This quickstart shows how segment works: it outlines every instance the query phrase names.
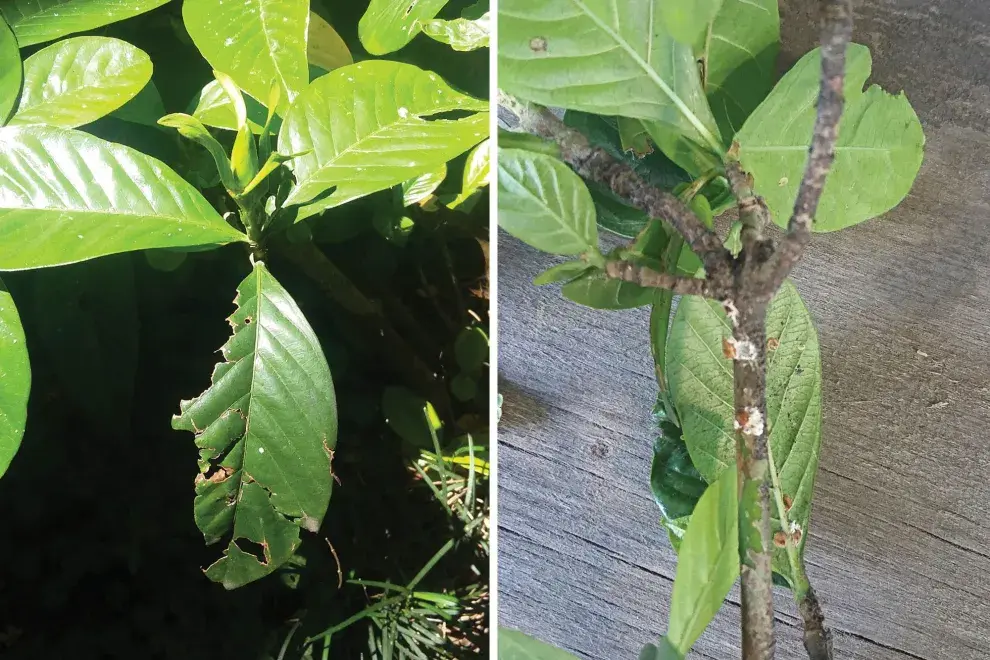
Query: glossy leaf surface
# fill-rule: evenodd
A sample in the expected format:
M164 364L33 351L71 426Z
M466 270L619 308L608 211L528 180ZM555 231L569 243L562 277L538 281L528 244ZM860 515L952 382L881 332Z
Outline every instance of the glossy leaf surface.
M337 411L331 375L318 339L296 304L260 261L238 287L235 312L229 319L234 333L221 350L225 361L215 367L210 388L195 399L180 403L181 414L173 418L173 428L194 432L200 453L200 473L196 478L195 519L208 544L230 539L223 556L206 570L207 576L231 590L267 575L286 562L300 542L300 528L317 532L329 503L332 488L331 459L337 433Z
M489 47L490 33L489 16L486 12L481 18L474 20L460 18L452 20L435 19L422 24L423 33L435 40L448 44L456 51L469 51Z
M297 219L395 185L426 172L431 171L483 140L488 134L488 103L456 92L437 75L408 64L386 61L367 61L338 69L314 81L299 98L285 118L279 134L279 152L285 154L309 152L288 163L297 181L285 202L287 206L305 204ZM433 115L453 111L478 111L461 119L437 119Z
M73 130L41 126L7 127L0 129L0 269L13 270L70 263L104 255L147 248L223 244L247 238L227 224L202 195L161 162L125 147Z
M26 425L28 400L31 382L30 366L24 332L17 309L10 294L0 280L0 478L5 473L20 445Z
M166 4L170 0L0 0L0 12L13 29L20 46L24 47L53 40L74 33L87 31L141 14Z
M18 43L12 31L0 15L0 126L3 126L17 104L23 77L23 70Z
M232 102L225 92L219 82L214 80L206 85L191 105L189 114L194 116L207 126L234 131L238 129L237 115ZM248 126L254 134L260 134L266 122L268 111L266 107L248 95L244 98L246 109ZM277 130L281 122L277 115L274 119L274 128Z
M346 44L333 27L326 21L314 12L310 12L309 21L307 47L307 55L309 63L315 65L328 72L340 67L353 63L353 58Z
M421 23L433 19L449 0L372 0L365 13L359 21L358 32L362 45L372 55L384 55L400 49L419 33Z
M594 205L582 179L562 162L552 157L518 149L498 149L498 221L500 227L529 245L545 252L566 255L574 255L597 249L598 240Z
M136 96L150 82L153 66L148 55L125 41L111 38L86 36L64 39L37 52L24 61L24 87L17 110L9 122L10 125L39 124L72 128L89 123L118 109Z
M834 163L826 181L813 226L814 231L831 231L854 225L882 214L894 207L907 195L919 171L923 157L924 134L917 116L904 94L893 96L875 85L862 91L872 67L869 48L851 43L847 52L845 87L846 106L840 123ZM821 61L820 50L816 49L803 57L777 84L771 93L750 117L737 136L741 164L754 176L756 192L764 197L776 223L782 227L787 224L804 170L815 121Z

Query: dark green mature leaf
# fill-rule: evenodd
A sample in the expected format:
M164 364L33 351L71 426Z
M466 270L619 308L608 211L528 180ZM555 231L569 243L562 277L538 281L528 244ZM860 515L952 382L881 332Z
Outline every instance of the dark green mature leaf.
M708 484L694 466L686 445L681 435L681 430L670 422L663 422L660 427L661 431L654 444L654 455L651 472L651 490L665 522L691 515Z
M449 44L455 51L469 51L489 47L490 32L489 21L489 15L487 11L483 16L475 20L460 18L452 20L436 19L423 23L421 27L424 34L438 41Z
M693 46L704 39L709 25L719 10L723 0L662 0L656 4L665 29L678 41Z
M834 163L826 181L813 228L817 231L833 231L859 223L882 214L894 207L907 195L921 166L925 137L918 118L904 94L893 96L875 85L862 92L872 66L869 48L850 43L847 52L845 86L846 107L840 123ZM776 223L786 227L804 170L815 121L821 59L819 48L803 57L781 80L748 120L737 136L741 164L754 176L756 192L764 197Z
M132 123L154 127L158 126L158 120L166 114L163 102L156 85L151 80L138 94L124 105L110 114L110 116Z
M739 574L737 494L735 469L726 471L704 492L695 508L681 544L672 595L668 631L665 638L682 656L686 656L695 642L721 607L724 600Z
M285 118L279 134L279 152L285 154L308 152L289 163L297 181L285 202L286 206L301 204L297 221L321 211L390 187L438 167L483 140L488 134L488 103L456 92L437 75L408 64L386 61L366 61L338 69L314 81L301 95ZM437 119L433 115L454 111L478 111L461 119Z
M35 53L24 62L24 87L17 110L9 122L10 125L41 124L71 128L92 122L119 108L137 95L150 81L153 67L149 56L141 50L122 40L103 37L74 37L53 44Z
M768 357L767 372L767 409L769 440L783 492L794 502L788 516L804 530L799 550L803 551L821 440L821 368L818 338L809 313L793 285L787 281L773 299L767 314ZM713 482L725 468L735 465L732 365L722 354L722 340L731 334L721 304L691 296L682 298L675 315L667 348L668 380L693 463L708 482ZM786 576L791 575L784 550L776 549L774 557L774 571Z
M238 129L237 115L232 102L220 83L215 80L207 84L190 105L188 114L192 115L208 126L234 131ZM268 115L268 109L263 105L248 95L244 98L247 114L248 126L254 134L261 134ZM281 119L276 115L273 120L272 130L277 131L281 125Z
M132 257L128 254L120 254L56 268L42 269L33 275L31 304L39 346L46 351L64 390L89 418L96 428L108 428L123 437L130 432L128 421L119 412L131 410L138 356L138 318Z
M431 402L403 387L390 387L385 388L382 398L382 410L387 424L404 441L414 448L434 450L433 440L434 434L442 438L442 423Z
M12 28L21 47L53 40L74 33L87 31L141 14L166 4L169 0L0 0L0 12Z
M612 278L606 278L602 272L595 272L564 285L561 290L562 295L573 302L597 309L609 310L628 309L649 305L653 298L654 289L642 287L636 284Z
M24 332L14 301L1 280L0 282L0 478L5 473L18 449L25 429L31 380L30 366Z
M516 630L499 627L498 634L498 660L576 660L576 656L545 643Z
M379 56L398 50L407 44L419 33L422 23L434 18L449 0L372 0L366 12L359 21L358 32L361 43L370 54Z
M537 249L554 254L573 255L596 250L598 240L594 206L590 195L581 178L562 162L552 157L519 149L498 149L498 223L504 230Z
M647 128L660 148L682 166L700 167L702 160L716 164L722 151L721 138L703 92L691 47L677 42L664 30L653 0L634 0L618 3L607 0L587 0L576 4L570 0L548 0L537 3L526 0L504 0L499 3L499 85L509 93L537 103L603 115L612 115L648 120Z
M658 642L659 646L648 643L641 651L637 660L683 660L683 657L665 637Z
M331 461L337 435L337 411L331 374L317 337L294 301L259 261L238 288L235 313L229 318L234 333L221 350L225 360L216 366L210 388L194 400L180 402L181 414L173 418L173 428L195 432L200 454L200 473L196 478L195 520L209 545L231 535L223 556L206 570L206 575L231 590L271 573L288 560L300 542L300 528L316 533L327 509L332 491Z
M0 15L0 126L4 125L18 101L22 80L23 68L20 56L19 47L13 32Z
M70 263L104 255L156 247L182 247L246 241L247 237L228 225L202 195L161 162L122 145L113 144L78 131L43 126L5 127L0 130L0 270L14 270Z
M777 0L722 0L722 6L711 22L698 53L702 63L704 89L723 138L729 142L753 110L762 102L773 86L780 38L780 24Z
M282 91L279 109L284 111L309 82L307 51L307 37L309 26L309 0L185 0L182 9L183 21L194 43L213 68L230 76L239 87L259 101L267 100L273 80L278 83Z

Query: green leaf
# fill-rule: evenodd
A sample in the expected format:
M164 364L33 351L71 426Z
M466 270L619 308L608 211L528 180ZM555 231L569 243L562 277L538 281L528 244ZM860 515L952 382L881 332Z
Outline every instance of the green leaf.
M131 432L126 419L118 419L121 411L131 410L138 359L138 314L133 264L130 254L120 254L56 268L41 269L32 275L31 304L39 347L45 351L63 389L87 416L95 428L124 437Z
M668 421L660 423L661 432L654 444L654 455L651 472L651 490L665 522L673 521L692 514L698 502L708 485L694 466L686 445L681 435L680 429Z
M284 154L311 151L289 163L297 181L285 202L286 206L310 203L299 210L297 221L321 211L390 187L428 171L432 171L484 139L488 134L488 103L459 93L446 84L439 76L405 63L372 60L340 68L314 81L299 98L285 118L279 136L279 151ZM433 115L453 111L482 111L460 119L436 119Z
M57 39L70 34L87 31L136 16L166 4L168 0L81 0L0 0L0 12L13 29L21 48Z
M201 91L197 98L190 105L189 112L207 126L234 131L238 129L237 116L233 104L218 81L214 80L207 84ZM246 107L248 124L253 134L260 134L265 124L268 113L268 108L249 96L244 99ZM281 126L281 121L276 115L273 130L277 130Z
M723 0L662 0L656 4L665 29L678 41L690 45L694 45L703 38L709 24L713 19L720 8Z
M300 528L316 533L327 509L332 491L331 461L337 436L337 411L331 375L317 337L295 302L259 261L238 288L235 313L229 318L234 333L221 350L225 360L215 367L211 386L198 398L180 403L181 414L173 418L172 428L194 432L200 452L200 473L196 478L195 519L208 544L230 538L223 556L206 570L206 576L232 590L267 575L286 562L300 543Z
M23 77L23 68L20 56L19 47L13 32L0 15L0 126L4 125L17 104Z
M650 137L642 121L621 117L616 118L620 138L620 142L622 150L631 154L637 158L642 158L653 152L653 149Z
M204 147L214 159L221 182L229 191L239 190L239 187L235 181L227 155L222 146L198 119L192 116L181 113L174 113L165 116L158 120L158 124L176 129L184 137L194 141Z
M435 171L425 173L413 179L406 181L401 184L402 192L402 206L407 207L417 204L429 198L444 180L447 174L447 170L446 165L443 165Z
M642 649L637 660L683 660L683 655L678 652L666 637L659 640L659 646L648 644Z
M369 54L380 56L398 50L407 44L419 33L422 23L435 17L449 0L372 0L359 22L358 29L359 39Z
M482 328L475 326L465 328L460 332L455 340L454 347L455 359L460 369L465 372L471 373L479 371L489 359L489 340Z
M458 208L464 205L478 194L483 188L489 184L491 144L490 139L486 139L475 147L469 154L462 176L462 182L461 193L446 205L450 208Z
M333 27L316 13L311 11L309 17L307 49L307 57L310 64L315 65L328 72L353 63L353 58L346 44Z
M230 76L239 87L258 100L267 99L272 81L277 81L282 91L280 109L284 110L308 84L307 39L309 15L309 1L301 0L185 0L182 9L183 21L194 43L213 68Z
M736 470L727 470L704 492L695 508L681 545L671 600L670 616L666 638L682 657L686 656L695 642L721 607L739 572Z
M716 156L722 154L721 138L703 92L691 47L674 41L664 30L653 0L634 0L618 3L608 0L547 0L537 3L526 0L504 0L499 3L499 85L509 93L537 103L603 115L614 115L650 121L648 128L656 143L666 151L676 145L675 155L681 155L681 139L692 143Z
M558 264L548 269L539 275L533 280L533 284L538 286L560 282L568 282L578 278L595 267L582 260L574 260Z
M840 123L834 163L826 181L813 228L817 231L834 231L879 216L897 205L908 193L921 166L925 137L918 118L904 94L892 96L875 85L862 92L871 71L871 55L866 45L850 44L847 51L845 86L846 107ZM739 157L744 168L754 176L756 192L764 197L776 223L782 227L787 224L804 170L814 125L820 73L820 48L803 57L781 80L748 120L736 138L740 146Z
M821 365L818 338L810 314L793 285L786 281L772 301L767 316L768 353L766 383L769 441L783 492L794 502L788 516L803 529L799 550L803 551L810 514L810 506L821 441ZM735 451L732 363L722 355L722 339L731 335L721 304L691 296L682 298L675 315L667 348L667 371L672 397L680 417L684 437L694 464L707 482L712 483L725 468L734 471ZM782 575L790 576L785 550L777 548L774 554L773 569Z
M121 107L140 92L151 79L152 62L146 53L124 41L103 37L76 37L57 42L35 53L24 62L24 86L18 107L9 125L42 124L71 128L92 122Z
M111 117L137 124L154 127L158 126L158 119L166 114L161 96L153 81L149 81L147 85L130 101L110 114Z
M5 473L18 449L25 430L27 415L27 407L31 381L30 366L24 331L14 301L1 280L0 282L0 478Z
M747 118L770 92L776 77L775 69L780 39L780 24L777 0L722 0L722 5L705 35L704 43L698 57L702 61L704 89L723 138L729 142Z
M456 51L470 51L489 47L490 32L489 21L489 15L487 12L477 20L470 20L463 18L451 20L434 19L426 22L421 25L423 33L435 40L448 44Z
M498 148L513 149L522 149L559 158L560 154L560 148L558 144L531 134L509 131L499 127L497 135Z
M581 178L562 162L552 157L518 149L498 149L498 225L515 237L542 251L562 255L574 255L597 250L598 240L594 206L590 195Z
M122 145L110 143L78 131L43 126L7 127L0 129L0 270L14 270L70 263L109 254L156 247L182 247L246 241L247 237L228 225L203 196L161 162Z
M654 289L641 287L636 284L612 278L606 278L602 272L593 272L588 275L564 285L561 290L562 295L573 302L592 308L607 310L629 309L648 305L653 300Z
M498 633L498 660L577 660L576 656L526 635L519 631L499 626Z
M433 450L433 432L440 436L442 432L442 424L433 406L425 399L405 388L389 386L384 389L382 400L382 411L389 426L400 438L414 448Z

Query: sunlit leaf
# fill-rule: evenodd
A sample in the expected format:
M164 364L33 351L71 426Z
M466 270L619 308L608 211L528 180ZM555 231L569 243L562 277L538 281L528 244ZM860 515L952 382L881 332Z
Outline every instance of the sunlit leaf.
M0 12L12 28L21 47L53 40L74 33L87 31L141 14L166 4L170 0L0 0Z
M78 131L44 126L7 127L0 129L0 269L13 270L70 263L108 254L157 247L176 247L217 244L246 240L245 236L228 225L201 194L162 163L125 146L113 144Z
M236 114L231 101L218 81L214 80L207 84L190 105L189 112L207 126L229 130L236 131L238 127ZM248 95L244 98L247 114L248 126L254 134L260 134L266 122L268 110L265 106ZM281 124L281 120L275 115L273 129L277 131Z
M31 379L30 366L24 332L14 301L1 280L0 282L0 476L3 476L20 445L24 433L27 416L27 408Z
M449 44L455 51L469 51L489 47L490 30L488 12L475 21L462 18L451 20L434 19L423 23L421 27L424 34L438 41Z
M692 46L702 40L710 22L722 4L722 0L659 0L656 5L665 29L678 41Z
M451 208L459 208L472 198L483 188L489 184L491 143L488 138L474 148L468 156L462 177L461 193L446 205Z
M173 418L173 428L194 432L200 453L200 473L196 478L195 519L208 544L229 539L224 555L206 570L206 575L231 590L267 575L286 562L300 543L300 528L316 533L327 509L332 491L331 459L337 436L337 411L331 375L318 339L297 305L260 261L238 287L236 310L229 320L234 332L222 349L224 359L214 370L211 386L198 398L180 403L181 413Z
M314 12L310 12L308 34L307 54L309 63L318 66L328 72L340 67L353 63L353 58L346 44L333 27Z
M401 183L440 166L484 139L488 133L488 103L462 94L452 89L437 75L408 64L378 60L364 62L340 68L314 81L299 98L285 118L279 134L279 152L285 154L308 152L288 163L297 181L286 200L285 205L306 204L299 212L298 220L323 210ZM433 115L453 111L481 111L459 119L437 119Z
M359 22L358 31L360 40L365 49L372 55L383 55L400 49L419 33L421 23L433 19L449 0L373 0Z
M445 165L435 171L424 173L418 177L402 183L402 191L403 195L402 204L405 207L411 206L417 204L430 197L443 181L447 174L447 169Z
M0 15L0 126L4 125L17 103L22 81L22 65L18 43L12 31Z

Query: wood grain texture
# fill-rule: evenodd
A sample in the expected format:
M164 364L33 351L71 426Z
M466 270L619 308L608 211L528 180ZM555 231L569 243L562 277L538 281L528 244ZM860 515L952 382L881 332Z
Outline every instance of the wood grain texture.
M980 0L878 0L857 3L856 40L872 47L875 81L894 92L905 88L927 131L926 160L912 194L887 216L835 234L817 235L793 278L810 307L820 333L824 366L824 439L808 548L809 572L836 635L837 658L880 660L990 658L990 533L984 519L990 499L990 362L987 345L990 326L990 55L990 4ZM648 415L656 392L648 343L648 310L602 313L561 300L557 287L534 288L530 280L554 261L500 232L498 248L499 391L505 396L499 434L499 624L515 627L590 659L634 659L642 646L664 633L675 560L648 489L654 432ZM784 69L816 43L815 3L782 0ZM693 658L739 658L737 591L698 643ZM804 658L796 611L787 591L777 590L778 658Z

